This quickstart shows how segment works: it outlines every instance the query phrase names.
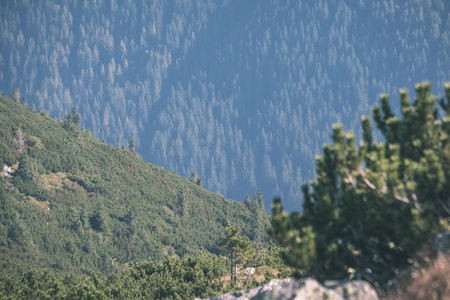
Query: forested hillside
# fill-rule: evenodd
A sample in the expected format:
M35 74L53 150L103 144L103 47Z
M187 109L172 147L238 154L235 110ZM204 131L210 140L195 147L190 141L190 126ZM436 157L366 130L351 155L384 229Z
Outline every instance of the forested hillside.
M265 195L281 194L288 209L298 206L301 196L301 184L314 177L314 155L319 153L323 143L329 142L329 129L333 123L342 122L346 128L358 129L360 115L369 113L379 93L396 93L399 87L412 89L411 83L429 79L439 92L443 90L443 82L450 80L450 33L449 2L441 0L418 1L394 1L386 0L364 1L265 1L200 1L160 1L56 1L4 0L0 5L0 89L9 95L17 88L15 96L37 110L44 109L54 118L61 119L74 105L80 115L82 127L90 129L99 139L119 147L133 138L137 144L137 151L144 159L187 177L194 171L201 177L206 188L234 199L242 199L246 193L254 194L260 185Z
M0 181L0 269L2 273L15 273L35 267L43 267L76 273L91 273L97 271L108 273L124 270L131 262L147 259L160 260L166 255L180 256L209 252L218 253L218 242L228 222L243 229L243 233L255 241L263 241L268 220L268 216L263 207L264 200L259 193L241 203L227 199L217 193L212 193L202 188L199 181L193 182L161 167L143 161L133 150L119 149L97 140L94 134L80 127L80 119L75 109L66 114L64 121L57 121L48 117L45 112L38 113L6 96L0 96L0 163L2 170Z

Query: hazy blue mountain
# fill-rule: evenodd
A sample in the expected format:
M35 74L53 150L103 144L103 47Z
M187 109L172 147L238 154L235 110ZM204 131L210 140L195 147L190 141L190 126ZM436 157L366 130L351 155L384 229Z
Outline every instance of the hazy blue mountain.
M286 209L300 209L300 185L314 177L314 156L319 153L323 143L328 141L331 124L340 122L359 133L361 114L369 115L371 106L377 102L379 93L390 93L395 100L400 88L414 89L409 83L430 80L438 91L443 91L443 82L450 80L450 4L443 0L417 1L280 1L276 0L244 1L28 1L3 1L0 7L0 89L9 95L16 87L28 100L29 105L48 111L51 116L61 118L74 105L82 118L82 125L109 143L118 146L134 138L137 142L137 150L145 160L158 164L187 177L194 171L201 177L206 188L239 200L247 194L254 194L260 186L265 194L268 208L272 195L282 195Z

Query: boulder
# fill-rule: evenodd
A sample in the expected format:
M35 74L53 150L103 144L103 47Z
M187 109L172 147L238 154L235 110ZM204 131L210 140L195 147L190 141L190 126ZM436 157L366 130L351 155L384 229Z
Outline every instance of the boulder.
M351 299L374 300L378 299L377 293L369 283L361 281L328 282L324 286L315 280L310 278L298 279L286 278L288 279L275 279L262 286L246 290L235 291L210 298L212 300L237 300L256 299L260 300L267 299L279 300L286 299L328 299L336 300Z
M359 280L355 280L353 281L333 281L325 282L324 285L326 288L331 289L335 291L344 299L365 299L367 300L378 299L378 295L372 285L365 281Z

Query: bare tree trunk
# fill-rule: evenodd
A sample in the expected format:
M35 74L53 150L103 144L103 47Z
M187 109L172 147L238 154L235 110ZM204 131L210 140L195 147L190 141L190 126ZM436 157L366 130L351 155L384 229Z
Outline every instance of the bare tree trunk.
M11 96L14 101L19 102L20 98L20 94L17 88L15 88L12 93Z
M25 138L23 133L20 127L19 127L16 133L15 145L17 150L21 153L25 148Z
M230 259L230 279L231 283L233 279L233 273L234 275L233 268L233 252L231 252Z

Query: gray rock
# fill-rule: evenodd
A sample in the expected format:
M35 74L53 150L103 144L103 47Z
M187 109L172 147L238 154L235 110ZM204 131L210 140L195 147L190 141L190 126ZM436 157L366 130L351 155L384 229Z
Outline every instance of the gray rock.
M275 279L264 285L256 288L231 292L210 298L212 300L245 300L250 299L259 300L268 299L266 300L303 299L323 299L336 300L351 299L374 300L378 299L377 293L369 283L362 281L334 282L330 282L324 286L320 285L316 280L308 278L295 280L297 279L287 278L289 279Z
M434 246L436 250L438 255L446 254L446 253L450 251L450 231L446 231L446 232L441 233L436 236L434 242Z
M360 280L356 280L354 281L347 281L329 282L325 282L324 286L329 289L336 291L343 299L368 299L366 300L378 299L378 296L374 288L368 282Z

